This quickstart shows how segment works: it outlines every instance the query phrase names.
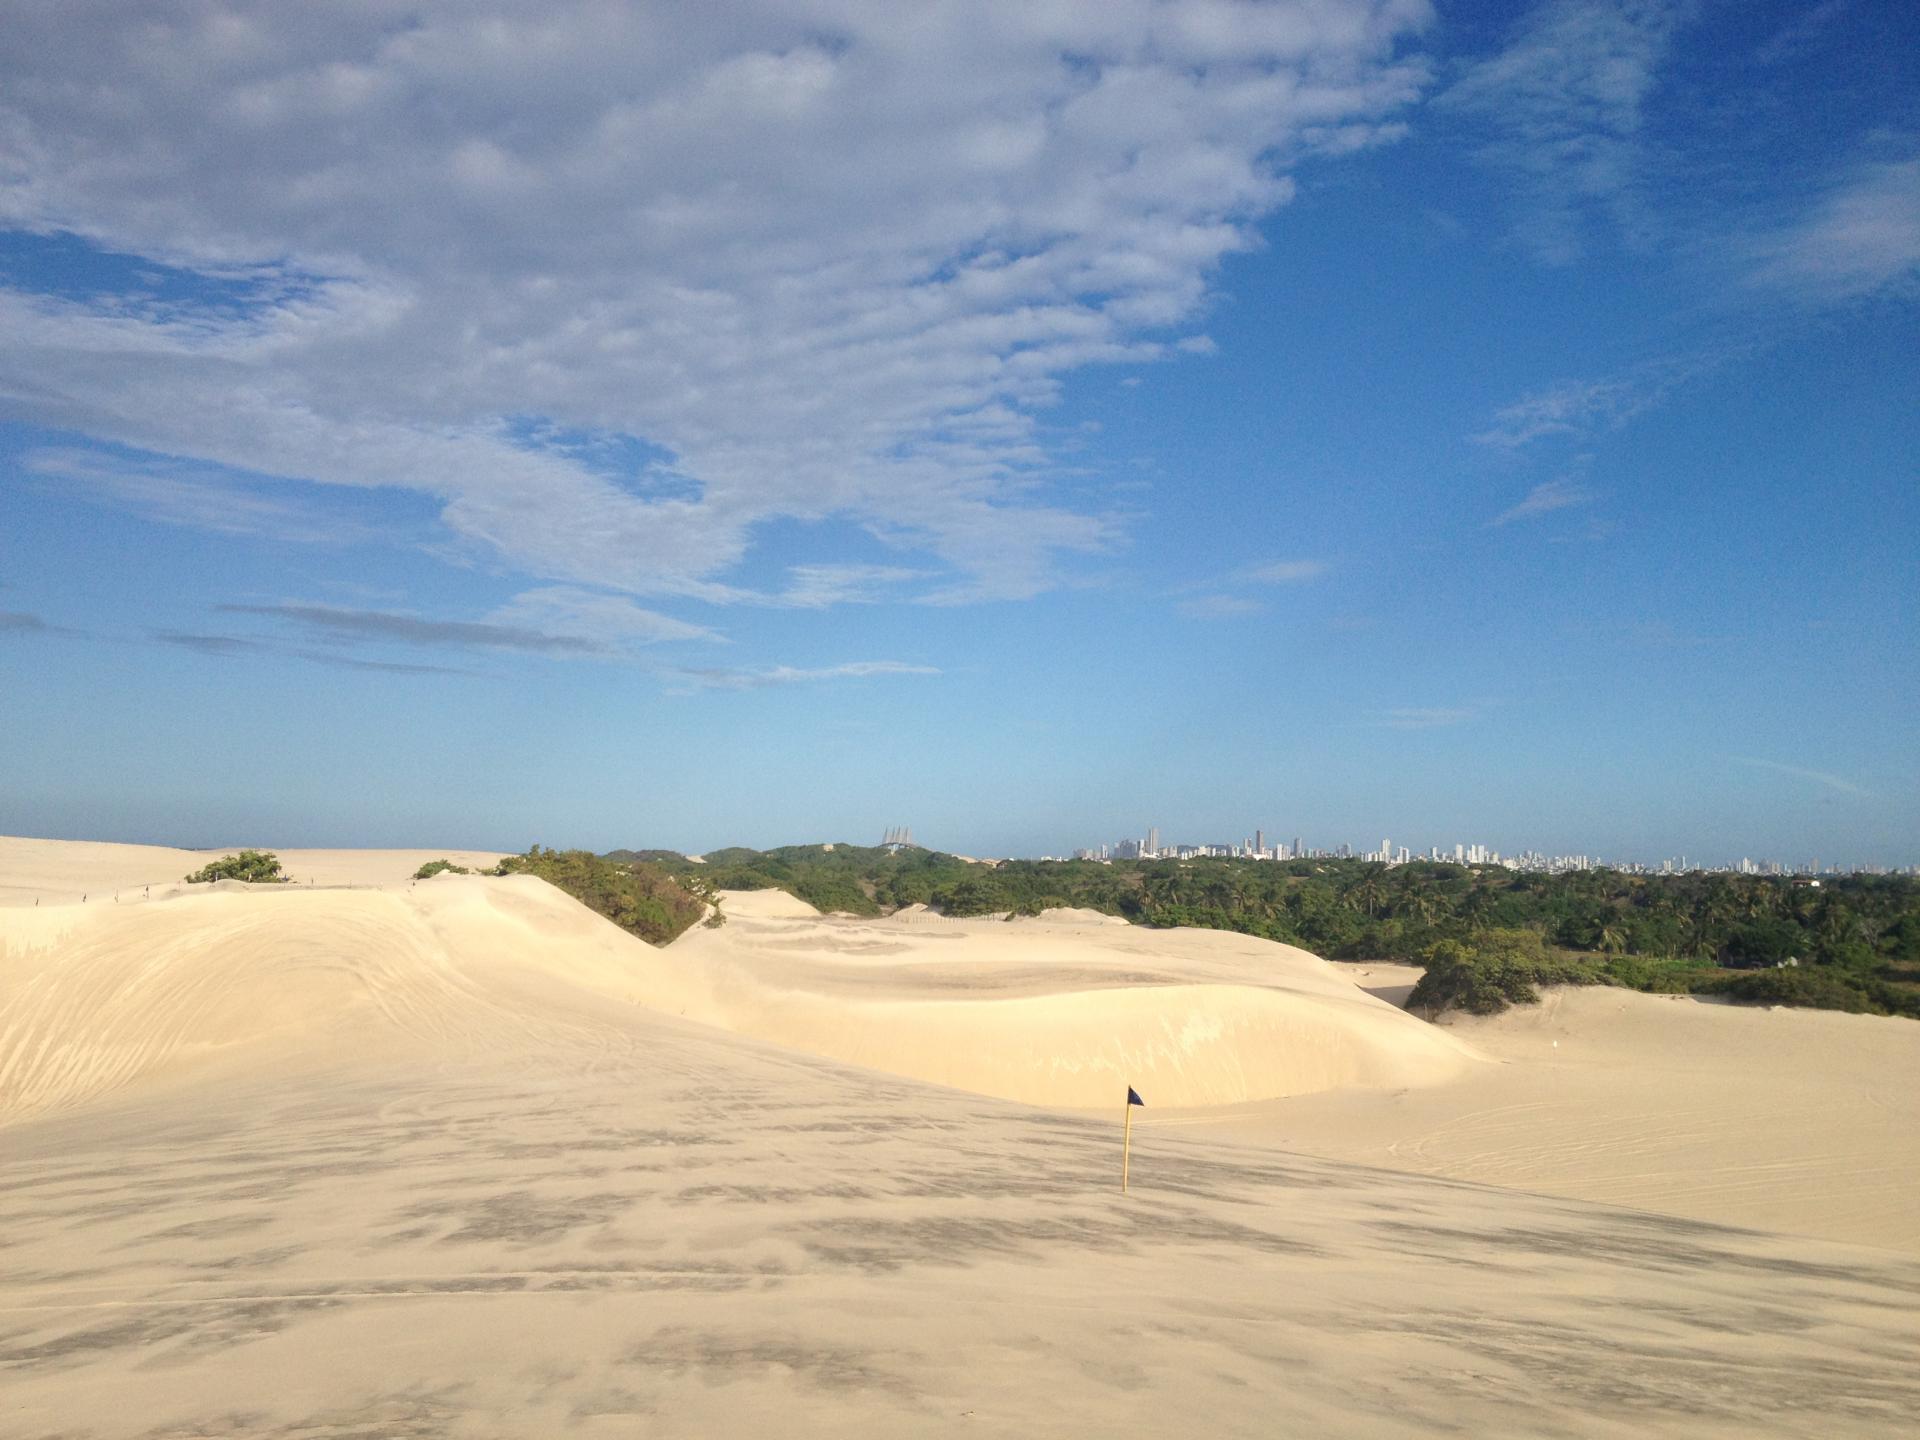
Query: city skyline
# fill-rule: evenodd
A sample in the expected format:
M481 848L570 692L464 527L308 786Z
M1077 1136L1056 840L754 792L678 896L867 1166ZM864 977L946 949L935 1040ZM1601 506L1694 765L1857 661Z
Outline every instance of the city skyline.
M1603 868L1643 874L1720 873L1762 875L1920 874L1920 862L1885 864L1813 856L1798 861L1751 855L1715 860L1676 854L1655 860L1584 852L1550 853L1529 847L1506 851L1483 842L1456 841L1415 846L1397 845L1387 836L1376 849L1356 848L1348 841L1315 847L1299 837L1265 846L1263 828L1239 842L1175 842L1161 847L1158 827L1149 827L1143 836L1072 850L1067 856L1039 855L1039 859L1148 860L1224 857L1282 862L1300 859L1349 859L1394 866L1417 862L1487 865L1549 873Z

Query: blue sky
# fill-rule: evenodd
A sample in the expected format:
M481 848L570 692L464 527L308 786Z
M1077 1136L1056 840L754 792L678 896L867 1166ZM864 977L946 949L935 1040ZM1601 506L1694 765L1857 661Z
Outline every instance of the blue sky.
M0 832L186 843L710 846L876 838L890 824L963 854L1043 853L1144 832L1199 841L1296 834L1316 845L1477 841L1636 858L1920 861L1915 605L1920 535L1920 13L1896 2L1428 5L1418 0L926 5L861 4L300 6L101 1L8 8L0 99Z

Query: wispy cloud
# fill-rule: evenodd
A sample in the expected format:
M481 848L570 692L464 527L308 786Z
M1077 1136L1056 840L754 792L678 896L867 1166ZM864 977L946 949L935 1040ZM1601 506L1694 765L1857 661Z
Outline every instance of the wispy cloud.
M929 571L907 567L866 564L813 564L789 567L788 584L784 590L768 598L770 603L792 608L817 609L848 603L873 603L895 597L903 585L929 578Z
M1177 612L1187 618L1207 620L1231 619L1264 612L1266 607L1262 602L1248 597L1223 594L1209 594L1181 600L1176 605Z
M331 667L390 674L421 675L473 675L471 670L439 665L373 660L332 652L304 648L261 639L220 634L171 631L151 631L150 638L156 642L208 656L233 658L244 657L283 657Z
M802 668L782 665L762 668L680 668L662 672L666 677L696 689L743 690L821 683L835 680L898 676L933 676L942 673L937 667L891 661L862 661L817 668Z
M1236 573L1235 578L1246 583L1259 584L1297 584L1324 577L1332 568L1326 561L1297 559L1271 562L1252 566Z
M262 617L290 622L320 638L335 641L377 641L418 646L467 648L565 656L604 656L610 651L603 642L574 635L551 634L518 626L468 621L437 620L390 612L346 609L332 606L290 604L270 605L227 604L214 607L222 613Z
M52 624L36 614L26 612L0 611L0 635L34 635L52 637L80 637L83 632L66 627Z
M1529 11L1500 52L1469 67L1437 101L1441 109L1471 118L1489 136L1478 145L1481 160L1508 176L1517 207L1512 217L1515 238L1543 262L1562 265L1581 258L1599 227L1636 239L1650 222L1640 196L1645 162L1642 132L1645 107L1676 33L1700 8L1693 0L1549 0Z
M1576 444L1618 429L1644 412L1669 401L1677 393L1763 348L1761 340L1748 339L1705 344L1677 353L1652 358L1601 378L1556 380L1496 411L1488 428L1469 437L1474 443L1516 452L1539 441L1557 439Z
M1831 773L1759 758L1737 755L1728 757L1733 763L1783 774L1820 785L1841 793L1872 799L1872 792L1846 778Z
M1755 284L1788 290L1816 304L1840 303L1883 290L1920 291L1920 157L1861 166L1825 196L1808 217L1759 241L1753 277Z
M225 656L271 653L280 648L265 641L228 635L171 631L152 631L151 638L156 642L206 655Z
M24 470L68 498L114 504L154 521L223 534L311 544L344 544L389 539L390 535L319 504L306 504L262 486L215 474L206 465L175 461L159 456L131 457L70 447L48 447L30 452L22 462Z
M1404 730L1420 730L1458 726L1478 718L1482 711L1476 707L1400 707L1378 712L1377 722L1389 728Z
M1192 619L1219 620L1262 613L1269 607L1264 600L1244 593L1248 588L1300 585L1322 578L1333 568L1325 561L1308 559L1292 559L1261 562L1245 566L1222 575L1184 585L1172 593L1186 597L1175 604L1176 612Z
M718 642L724 639L718 632L641 607L626 596L568 586L539 587L518 594L488 618L492 625L512 633L524 632L552 639L573 638L611 651L633 645L694 641Z
M1494 518L1489 524L1494 527L1504 526L1517 521L1533 519L1558 511L1591 504L1595 496L1591 491L1571 480L1562 478L1538 484L1519 502Z
M1826 36L1832 25L1854 6L1856 0L1825 0L1798 15L1777 31L1755 52L1754 59L1761 65L1774 65L1792 61L1810 49Z

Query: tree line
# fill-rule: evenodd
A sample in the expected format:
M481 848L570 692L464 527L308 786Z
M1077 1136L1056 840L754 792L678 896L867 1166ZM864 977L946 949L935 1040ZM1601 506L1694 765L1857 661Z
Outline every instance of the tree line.
M1920 1017L1920 882L1905 876L1824 877L1816 887L1803 879L1696 872L1662 877L1604 869L1552 874L1440 861L1391 866L1354 860L1008 861L989 866L913 846L897 849L836 844L711 851L699 866L672 852L645 852L648 862L680 878L700 877L716 889L782 888L823 911L877 916L919 902L952 916L1031 915L1052 907L1086 907L1148 925L1226 929L1299 946L1329 958L1393 960L1455 969L1490 951L1494 970L1555 975L1545 983L1577 981Z

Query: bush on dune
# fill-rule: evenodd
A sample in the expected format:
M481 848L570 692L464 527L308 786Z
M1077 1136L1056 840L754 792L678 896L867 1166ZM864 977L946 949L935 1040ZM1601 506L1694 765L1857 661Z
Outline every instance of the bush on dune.
M1829 966L1797 966L1735 973L1721 977L1702 987L1702 992L1721 995L1738 1003L1805 1007L1871 1014L1905 1014L1920 1017L1920 994L1873 978L1862 977Z
M417 880L431 878L437 874L446 873L465 875L473 873L469 868L457 865L443 858L423 864L414 874L413 878Z
M639 862L619 865L584 850L557 851L534 845L523 855L505 857L489 875L528 874L544 879L599 914L651 944L660 945L669 942L706 917L711 892L704 896L656 866Z
M282 873L280 863L274 853L248 849L212 862L185 877L186 883L211 883L225 878L251 883L289 883L290 878Z
M1551 952L1537 933L1526 930L1495 929L1483 933L1471 944L1446 939L1431 946L1422 959L1427 969L1408 997L1407 1009L1423 1011L1430 1020L1454 1007L1478 1015L1498 1014L1512 1005L1538 1002L1537 984L1602 984L1615 983L1602 967L1562 957Z

